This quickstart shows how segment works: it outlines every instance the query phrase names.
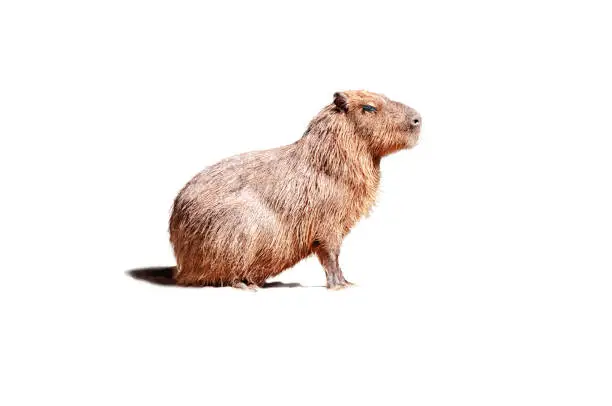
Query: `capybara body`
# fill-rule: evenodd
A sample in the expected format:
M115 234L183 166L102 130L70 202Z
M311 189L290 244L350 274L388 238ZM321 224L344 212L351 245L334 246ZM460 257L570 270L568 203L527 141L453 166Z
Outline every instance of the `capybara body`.
M337 262L342 240L358 220L369 211L375 200L380 178L380 158L393 152L414 146L418 139L422 119L415 110L379 94L362 91L347 91L334 94L334 101L323 109L310 123L302 138L292 144L269 150L245 153L222 160L199 173L181 190L174 202L170 223L170 237L177 261L175 281L181 285L256 287L313 253L317 255L326 272L328 289L349 286Z

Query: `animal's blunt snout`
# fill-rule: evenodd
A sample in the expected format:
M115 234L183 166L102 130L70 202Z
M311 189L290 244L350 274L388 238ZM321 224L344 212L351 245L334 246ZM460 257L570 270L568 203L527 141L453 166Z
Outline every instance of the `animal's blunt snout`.
M411 108L410 113L410 125L414 128L418 128L421 126L422 120L421 115L417 112Z

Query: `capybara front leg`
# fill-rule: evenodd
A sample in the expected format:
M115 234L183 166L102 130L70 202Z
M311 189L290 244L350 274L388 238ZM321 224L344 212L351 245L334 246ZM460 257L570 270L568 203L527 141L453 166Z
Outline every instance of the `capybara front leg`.
M338 261L339 253L339 248L330 248L320 244L316 249L316 254L326 273L327 283L327 288L335 290L341 289L353 285L353 284L347 281L344 277Z

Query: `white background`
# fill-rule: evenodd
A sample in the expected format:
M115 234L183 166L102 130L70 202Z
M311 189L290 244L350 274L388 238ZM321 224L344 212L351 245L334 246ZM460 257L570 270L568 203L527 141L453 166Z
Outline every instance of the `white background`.
M1 266L0 404L38 404L93 405L350 404L387 405L610 405L612 401L612 285L611 108L610 13L601 2L380 2L174 2L122 1L3 1L0 6ZM175 265L167 235L168 212L176 192L198 171L228 155L289 144L300 137L309 121L339 90L368 88L419 109L425 122L419 146L384 159L378 206L346 239L340 260L347 278L359 286L340 292L325 291L322 267L312 258L279 276L282 282L300 282L304 288L275 288L252 293L229 289L163 287L128 278L127 269Z

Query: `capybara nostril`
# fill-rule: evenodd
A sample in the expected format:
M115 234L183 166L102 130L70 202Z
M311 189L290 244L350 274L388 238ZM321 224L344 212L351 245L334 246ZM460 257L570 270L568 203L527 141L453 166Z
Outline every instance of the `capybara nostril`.
M420 115L415 117L411 120L411 122L412 126L419 127L421 123L421 119Z

